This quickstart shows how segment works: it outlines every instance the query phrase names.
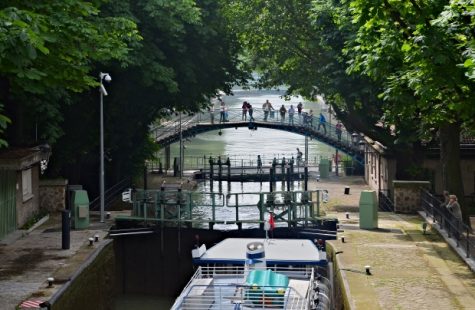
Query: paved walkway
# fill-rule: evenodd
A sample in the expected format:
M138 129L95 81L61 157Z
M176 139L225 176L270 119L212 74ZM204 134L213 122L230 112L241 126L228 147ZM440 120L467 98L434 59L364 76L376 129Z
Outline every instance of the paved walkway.
M357 179L345 178L341 180L351 187L351 195L342 195L341 184L335 185L333 181L321 183L322 187L333 189L334 195L327 208L327 215L339 218L343 232L338 232L339 240L330 241L336 252L343 251L336 255L340 270L346 282L350 295L350 304L353 309L448 309L475 309L475 275L435 230L430 227L425 235L422 230L422 218L417 215L405 215L379 212L378 230L359 230L358 207L359 193L368 188ZM371 265L371 275L366 275L365 265ZM345 243L340 239L344 235ZM348 211L349 219L345 218Z
M337 257L341 271L348 284L351 303L355 309L475 309L475 276L434 230L428 230L427 234L423 236L421 228L422 219L415 215L408 216L385 213L379 213L379 230L359 230L358 225L358 204L361 191L368 189L361 177L333 177L327 180L310 180L309 190L320 188L328 190L330 201L324 205L327 215L338 217L344 230L339 236L345 235L345 244L340 240L332 241L336 251L343 251ZM59 217L54 217L31 233L7 244L0 244L0 310L11 310L26 299L47 300L64 284L86 259L104 243L104 237L112 220L102 224L98 223L97 217L92 217L92 224L88 230L71 232L71 250L62 250ZM90 248L88 238L98 234L100 241ZM47 287L47 278L52 276L57 278L52 288ZM365 275L364 265L371 265L372 275ZM345 186L350 186L350 195L344 195ZM349 219L344 215L349 212Z
M98 218L93 216L91 226L86 230L71 230L70 249L62 250L60 215L50 217L49 221L27 234L17 232L3 240L0 244L0 310L14 310L22 302L26 300L35 300L46 301L60 288L62 284L66 283L83 262L102 244L112 221L110 220L103 224L99 223ZM88 246L88 239L99 234L99 241L92 246ZM47 281L48 277L54 277L55 281L52 287L48 287Z

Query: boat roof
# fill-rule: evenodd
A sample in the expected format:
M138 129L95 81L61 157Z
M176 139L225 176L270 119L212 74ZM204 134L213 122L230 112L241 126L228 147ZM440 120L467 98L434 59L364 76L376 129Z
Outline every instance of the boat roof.
M197 265L216 264L227 264L244 265L246 260L246 254L247 244L254 242L260 242L264 243L265 257L268 265L327 265L326 253L318 250L314 243L306 239L276 239L254 238L228 238L218 243L206 251L201 257L193 259L193 263Z

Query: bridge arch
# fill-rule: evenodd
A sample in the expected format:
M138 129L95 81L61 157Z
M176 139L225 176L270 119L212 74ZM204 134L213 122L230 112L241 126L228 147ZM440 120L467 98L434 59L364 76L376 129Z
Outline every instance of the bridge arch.
M364 165L364 153L360 148L358 144L360 137L356 136L357 141L355 141L355 134L352 134L343 129L340 138L337 136L335 125L330 122L326 122L326 134L322 127L318 129L318 120L314 117L313 123L305 122L305 116L294 116L294 120L291 124L288 119L282 120L278 118L269 118L264 122L263 112L259 110L253 113L254 121L242 120L242 114L240 109L234 109L229 111L227 121L219 122L220 114L216 111L206 112L202 112L172 120L159 127L152 129L154 136L155 142L163 146L167 146L180 140L180 131L182 138L193 137L202 133L222 129L246 127L250 130L257 130L260 128L265 128L284 131L306 136L326 144L350 156L359 163Z

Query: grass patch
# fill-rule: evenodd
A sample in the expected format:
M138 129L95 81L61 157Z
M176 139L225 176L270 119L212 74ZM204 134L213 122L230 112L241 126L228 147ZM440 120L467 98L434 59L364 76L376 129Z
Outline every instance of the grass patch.
M27 230L31 228L31 227L49 213L43 210L38 212L37 212L31 217L28 220L20 229L25 230Z

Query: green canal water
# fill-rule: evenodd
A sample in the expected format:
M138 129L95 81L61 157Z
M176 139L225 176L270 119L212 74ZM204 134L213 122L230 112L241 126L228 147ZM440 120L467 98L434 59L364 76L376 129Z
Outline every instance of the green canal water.
M279 158L296 156L296 147L304 153L305 143L305 137L300 135L283 131L262 128L252 131L246 128L225 129L220 136L218 131L214 131L203 133L185 142L185 157L200 158L211 156L225 155L236 160L255 160L258 155L269 161L274 157ZM261 109L263 103L268 99L277 111L283 103L287 109L292 104L295 108L298 102L303 102L305 111L313 110L316 116L321 110L326 108L324 104L304 101L301 97L292 97L288 100L283 99L284 91L248 90L235 89L234 96L227 96L223 98L229 109L240 108L244 100L251 103L255 109ZM133 310L137 309L146 310L169 309L173 303L174 299L161 298L152 296L134 295L123 295L118 297L116 301L115 310ZM251 182L246 183L234 182L229 185L225 182L214 182L212 188L214 192L220 192L225 195L230 193L256 192L261 191L265 192L269 191L269 183ZM309 140L309 159L322 157L329 158L334 154L334 149L318 141ZM197 192L211 192L211 185L208 181L200 183ZM251 208L240 216L244 217L255 217L257 213L257 208ZM171 157L179 157L179 146L176 142L171 148ZM255 197L246 197L242 194L240 198L242 203L254 203ZM294 181L293 190L303 190L303 182ZM282 182L277 182L276 191L284 190ZM216 229L233 229L229 227L216 227ZM232 212L226 208L219 212ZM202 217L208 216L204 210Z

